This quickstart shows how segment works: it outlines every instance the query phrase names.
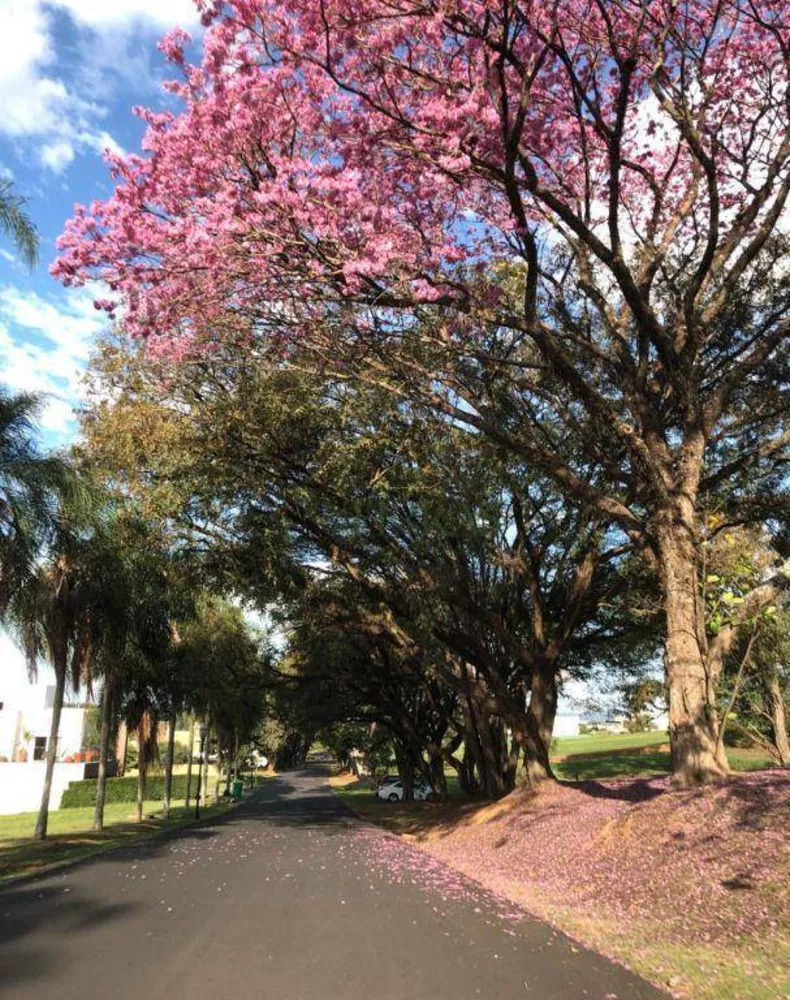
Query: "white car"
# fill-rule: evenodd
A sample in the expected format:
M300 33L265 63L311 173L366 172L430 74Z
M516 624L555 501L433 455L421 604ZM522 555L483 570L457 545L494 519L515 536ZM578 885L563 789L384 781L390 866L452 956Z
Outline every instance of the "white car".
M386 779L376 790L376 795L379 799L390 802L402 801L404 794L403 785L401 779ZM423 782L414 784L414 797L415 801L428 801L435 799L435 794L429 784Z

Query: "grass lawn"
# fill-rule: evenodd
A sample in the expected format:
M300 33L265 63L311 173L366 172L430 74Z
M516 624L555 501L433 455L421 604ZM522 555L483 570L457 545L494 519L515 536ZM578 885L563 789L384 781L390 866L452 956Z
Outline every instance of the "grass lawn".
M92 831L93 807L60 810L49 812L48 837L43 843L32 839L36 818L33 812L0 817L0 882L18 875L31 873L55 863L82 858L150 835L160 830L175 828L189 823L194 818L194 806L187 812L183 805L171 807L171 816L166 822L161 815L161 801L144 802L144 820L141 825L135 821L135 803L110 803L105 808L105 831L98 833ZM202 815L216 817L233 807L224 801L200 810Z
M597 733L568 737L559 737L552 742L551 754L556 757L576 754L599 753L612 750L667 744L669 739L667 731L650 731L637 733Z
M653 776L671 773L671 756L669 751L658 750L651 752L639 751L632 754L623 751L598 757L569 756L553 765L557 775L560 779L569 781L626 777ZM760 770L772 766L773 762L769 756L762 751L755 749L727 748L727 755L734 771Z

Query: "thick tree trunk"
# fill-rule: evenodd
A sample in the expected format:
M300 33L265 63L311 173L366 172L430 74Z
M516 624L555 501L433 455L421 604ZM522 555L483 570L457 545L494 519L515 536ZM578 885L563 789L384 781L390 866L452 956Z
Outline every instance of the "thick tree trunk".
M399 776L402 783L403 791L403 801L410 802L414 800L414 790L415 768L412 756L408 748L399 748L396 744L396 757Z
M504 743L499 737L498 729L502 726L499 720L492 720L482 705L479 711L475 711L477 732L480 748L482 753L483 771L480 775L481 786L487 798L496 799L500 798L508 791L505 780L506 762L506 753Z
M706 660L704 607L700 593L693 530L688 519L677 517L659 531L659 558L664 591L666 620L665 669L669 700L669 731L675 782L683 786L711 781L727 774L729 770L725 754L718 741L719 724L715 706L715 678L711 677Z
M176 716L174 712L170 719L164 771L163 796L163 818L169 819L171 798L173 770L175 737L176 723Z
M522 747L521 742L515 734L512 734L507 763L507 786L511 792L515 787L517 779L518 765Z
M44 840L47 834L48 815L54 769L57 758L57 747L59 735L59 728L64 698L66 675L66 664L64 656L61 662L55 664L56 674L56 683L52 710L52 714L44 783L40 808L34 834L35 839Z
M189 732L189 749L187 767L185 803L185 809L189 811L191 791L192 767L192 763L194 747L195 727L194 715L191 720Z
M462 700L461 705L464 721L465 734L464 747L464 763L469 785L473 787L476 792L484 789L483 778L485 770L482 748L476 724L474 708L471 697L468 695ZM478 778L474 777L476 771Z
M447 800L448 794L446 778L444 768L445 761L440 746L434 745L429 748L429 766L431 777L431 784L437 796L442 800Z
M538 659L533 668L530 691L530 698L526 715L526 729L523 738L525 781L531 787L535 788L543 782L554 778L550 760L551 745L558 700L556 665L553 660L544 657Z
M94 809L93 829L100 832L103 828L103 820L106 790L107 762L110 747L114 697L111 680L107 679L104 688L102 698L100 739L95 808Z
M771 719L774 736L774 743L780 763L785 767L790 766L790 742L788 735L785 710L778 672L774 664L768 670L766 681L766 693L769 712Z

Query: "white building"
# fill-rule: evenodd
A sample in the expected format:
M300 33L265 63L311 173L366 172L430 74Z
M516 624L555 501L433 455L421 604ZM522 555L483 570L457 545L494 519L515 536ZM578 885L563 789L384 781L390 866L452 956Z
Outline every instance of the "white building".
M579 714L562 712L556 714L552 734L554 738L561 737L579 736L581 719Z
M18 694L9 701L0 696L0 762L31 762L44 760L46 756L52 719L52 707L54 695L54 685L32 685L26 698ZM83 737L86 714L89 706L84 703L72 702L64 704L60 720L57 759L61 761L83 749Z
M52 715L54 684L40 684L14 688L6 687L0 695L0 816L38 810L41 801L46 767L46 758ZM50 799L50 809L59 809L62 794L71 781L81 780L85 773L85 763L65 763L83 748L84 732L88 704L65 704L61 715L57 757Z

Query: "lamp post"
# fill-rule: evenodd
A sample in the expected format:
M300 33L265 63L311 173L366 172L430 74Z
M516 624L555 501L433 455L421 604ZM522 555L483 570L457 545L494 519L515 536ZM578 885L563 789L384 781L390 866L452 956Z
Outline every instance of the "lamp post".
M205 744L208 728L204 723L199 728L200 747L199 756L199 765L197 790L195 802L195 819L200 820L200 806L202 779L202 773L204 757Z

